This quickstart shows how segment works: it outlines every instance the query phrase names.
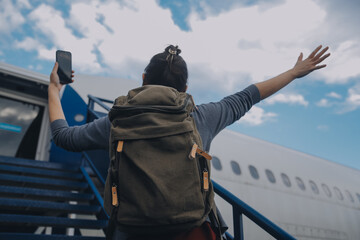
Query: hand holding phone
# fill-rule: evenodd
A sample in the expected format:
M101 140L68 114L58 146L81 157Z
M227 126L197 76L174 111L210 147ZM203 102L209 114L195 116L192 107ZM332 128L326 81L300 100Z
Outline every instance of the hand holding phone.
M58 62L58 69L57 73L59 77L61 85L62 84L67 84L72 83L72 67L71 52L64 51L60 50L57 50L56 53L56 62Z

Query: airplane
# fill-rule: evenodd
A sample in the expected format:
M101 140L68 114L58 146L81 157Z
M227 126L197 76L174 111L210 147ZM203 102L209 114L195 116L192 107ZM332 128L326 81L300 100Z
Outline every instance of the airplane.
M316 239L353 240L360 239L360 190L359 185L360 171L323 159L229 130L223 130L212 142L210 154L213 156L211 178L295 238L305 240ZM0 63L0 155L12 158L31 159L39 161L70 164L83 162L81 154L68 152L57 147L52 143L49 128L47 97L48 76L4 63ZM139 86L140 82L129 80L98 76L76 75L74 83L62 91L62 103L69 126L84 124L89 117L87 109L88 94L101 98L113 100L120 95L127 94L128 90ZM247 218L243 218L244 239L275 239ZM232 208L221 198L216 195L216 203L229 227L229 233L234 234ZM105 177L109 162L100 157L95 157L94 165ZM6 196L1 189L5 183L1 178L2 173L5 177L10 170L0 167L0 198ZM106 152L89 151L90 156L107 156ZM99 115L105 115L106 111L94 108ZM52 230L45 226L43 230L48 233ZM34 231L41 233L42 229L38 226ZM106 93L98 92L102 88L107 88ZM7 221L1 218L2 209L0 205L0 221ZM0 238L1 232L7 230L0 227ZM97 236L104 236L98 233L93 233ZM71 216L76 219L76 213Z
M291 235L298 239L360 239L360 198L359 187L360 171L294 150L247 136L233 131L225 130L214 139L210 153L213 157L212 164L212 176L218 183L232 192L239 198L250 205ZM269 239L266 233L258 231L256 225L247 222L244 226L245 239ZM216 199L217 204L228 220L231 212L227 205L220 199Z

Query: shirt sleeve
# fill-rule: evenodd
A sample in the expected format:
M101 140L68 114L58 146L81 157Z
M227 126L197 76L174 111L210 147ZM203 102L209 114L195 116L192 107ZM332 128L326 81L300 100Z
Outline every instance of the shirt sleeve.
M50 126L53 140L56 145L70 151L78 152L79 151L98 149L108 149L109 147L110 126L111 124L107 116L106 116L83 125L69 127L67 122L63 119L59 119L52 122Z
M213 102L206 104L202 104L198 106L198 108L193 115L195 119L198 129L203 140L203 143L205 150L209 151L211 140L222 130L226 127L230 125L241 118L252 106L260 101L260 93L258 89L255 85L250 85L250 86L241 91L229 96L225 97L221 101L217 102Z

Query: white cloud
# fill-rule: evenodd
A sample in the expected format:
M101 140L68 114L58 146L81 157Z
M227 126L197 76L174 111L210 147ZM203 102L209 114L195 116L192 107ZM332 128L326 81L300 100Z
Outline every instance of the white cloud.
M15 47L18 48L23 49L29 51L31 50L44 48L44 46L37 40L33 38L27 37L22 41L15 41Z
M293 66L298 55L304 46L304 36L313 32L317 27L321 25L326 13L317 5L311 1L306 0L304 1L287 1L283 4L264 11L261 11L257 5L250 7L239 8L213 16L209 17L204 20L194 13L189 17L189 22L192 30L193 40L187 48L191 48L192 57L192 61L208 63L211 68L223 71L236 72L240 72L249 74L254 82L263 80L268 76L273 76ZM301 9L306 9L308 17L304 18ZM245 42L247 47L243 47Z
M250 110L250 111L245 114L238 122L238 123L242 123L254 126L257 126L262 124L268 121L272 121L276 119L277 114L270 112L265 112L265 110L259 107L255 106L253 106Z
M346 100L346 102L349 106L355 110L356 109L360 107L360 85L357 86L348 90L348 96Z
M124 78L140 78L143 69L154 54L163 50L167 44L178 44L183 51L182 55L187 62L190 70L190 77L195 86L201 86L210 82L212 87L220 91L233 92L236 87L245 83L262 81L270 76L274 76L292 67L301 50L306 56L316 45L332 39L333 29L329 23L329 16L321 3L310 0L296 0L278 1L270 7L264 7L262 2L246 7L235 4L225 10L217 12L204 10L201 15L193 11L187 19L191 31L183 31L173 22L170 10L160 7L156 1L127 0L123 1L107 1L93 0L69 2L71 7L67 17L59 11L46 4L39 5L29 16L30 24L43 38L22 40L17 42L17 46L27 50L36 50L41 58L53 61L56 49L70 50L73 54L73 64L77 72L94 73L109 73ZM317 78L330 83L343 83L360 73L359 41L350 37L346 39L342 38L331 46L332 55L328 61L328 67L312 75ZM307 106L307 101L294 100L295 103ZM22 5L27 6L28 1L24 0ZM207 69L206 75L201 69ZM191 78L193 71L196 78ZM41 44L35 46L36 40ZM10 1L0 0L6 3Z
M358 42L360 39L360 29L357 24L360 22L359 7L360 9L359 1L355 0L348 0L345 5L344 2L335 0L315 0L327 13L325 23L316 35L313 35L313 39L325 40L332 46L336 49L345 42L349 41L353 41ZM355 48L353 52L352 56L355 56L359 54L359 48ZM336 32L333 31L336 29Z
M23 8L27 9L31 8L31 5L28 0L17 0L16 3L17 7L19 8Z
M341 95L335 92L331 92L326 95L326 96L337 99L341 99L343 97Z
M310 0L294 1L288 1L267 9L260 8L258 4L250 7L238 7L214 16L200 17L194 11L188 18L191 31L185 32L173 23L170 11L161 7L154 1L126 1L122 2L93 0L72 3L69 18L65 18L61 13L48 5L42 4L30 14L30 20L34 22L35 29L46 36L46 40L51 42L54 47L45 49L41 45L37 48L40 56L45 59L53 60L54 56L53 48L59 48L72 51L75 66L81 71L90 72L110 71L124 77L127 71L126 76L141 77L141 72L151 57L156 53L162 51L168 43L179 44L183 51L182 55L189 65L198 65L207 66L210 70L209 75L217 88L226 91L233 88L225 83L234 85L234 81L241 82L245 81L234 77L239 76L249 76L252 82L257 82L263 80L268 76L273 76L293 66L300 51L309 52L314 45L304 45L305 36L309 36L322 25L326 14L319 6ZM124 69L128 61L135 62L144 67L135 69ZM210 80L200 77L194 81L208 82ZM300 9L306 9L307 17L303 19L303 13ZM226 79L217 79L211 76L226 76ZM130 72L137 72L136 76ZM99 63L105 64L102 68Z
M359 41L347 40L348 41L341 42L337 48L331 49L331 56L328 62L328 66L326 70L321 72L324 78L324 81L328 83L347 83L350 79L360 75L360 57L358 53L360 53L360 45Z
M308 101L306 101L302 95L298 94L289 94L279 93L277 94L272 96L265 100L265 103L270 104L280 103L295 104L306 106L308 106Z
M327 98L323 98L315 104L319 107L334 107L334 112L337 114L343 114L349 112L354 111L360 108L360 84L357 84L352 87L348 89L348 93L346 99L342 101L342 97L340 94L333 92L326 94Z
M54 61L56 49L62 49L71 51L73 54L73 62L76 67L81 68L78 70L87 71L90 73L99 72L101 68L94 53L94 48L97 43L97 39L82 38L75 36L74 32L67 26L66 19L64 19L60 11L56 10L48 5L42 4L29 15L30 20L34 22L34 27L40 32L46 36L46 41L50 41L54 47L50 49L45 48L41 45L35 48L38 52L40 58L46 59Z
M20 9L15 6L14 5L12 1L8 0L0 0L0 7L1 5L0 12L0 34L5 33L3 34L7 34L9 33L18 27L25 22L25 19L22 14L21 15Z
M360 106L360 92L356 91L358 90L353 89L349 89L349 95L347 99L348 102L358 106Z
M323 98L316 103L317 106L320 107L330 107L334 106L341 107L342 104L344 104L339 101L340 100L342 99L342 96L339 94L335 92L331 92L325 95L329 98ZM330 98L332 99L327 99Z
M358 110L360 107L360 84L356 84L356 85L349 89L348 90L348 94L344 102L339 103L337 108L336 111L337 114L342 114L353 111Z
M331 104L327 99L321 99L320 101L316 103L317 106L322 107L328 107L332 106L332 102Z

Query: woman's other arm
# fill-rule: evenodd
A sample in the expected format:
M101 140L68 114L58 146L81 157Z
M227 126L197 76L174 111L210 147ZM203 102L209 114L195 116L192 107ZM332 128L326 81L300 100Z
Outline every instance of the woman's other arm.
M60 84L59 77L57 73L58 67L58 63L55 63L50 76L50 82L48 90L48 97L49 117L51 124L52 137L55 144L69 151L80 151L94 149L108 149L110 129L110 123L107 117L101 118L89 123L79 126L68 127L62 107L59 94L63 85Z
M295 79L303 77L315 70L317 70L326 67L325 63L324 65L318 65L325 59L330 56L330 53L325 54L329 47L326 47L320 51L322 47L320 44L304 61L303 58L303 54L301 53L294 67L291 69L275 77L265 81L261 82L255 84L259 90L261 99L262 100L270 96L284 87Z

